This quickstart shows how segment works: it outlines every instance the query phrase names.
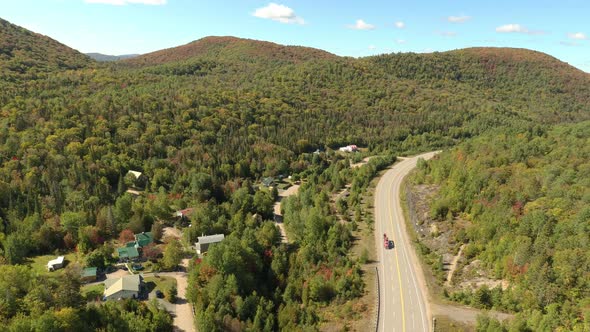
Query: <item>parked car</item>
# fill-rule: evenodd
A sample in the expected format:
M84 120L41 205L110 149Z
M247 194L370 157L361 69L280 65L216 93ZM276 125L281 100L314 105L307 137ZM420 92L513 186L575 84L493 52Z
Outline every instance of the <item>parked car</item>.
M162 298L164 297L163 293L159 290L156 290L155 294L157 298Z

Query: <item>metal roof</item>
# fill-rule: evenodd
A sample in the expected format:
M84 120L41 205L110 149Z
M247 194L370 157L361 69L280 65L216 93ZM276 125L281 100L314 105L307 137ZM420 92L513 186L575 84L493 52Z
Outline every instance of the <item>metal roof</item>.
M221 242L224 238L224 234L216 234L214 235L204 236L198 237L198 243L201 244L205 244Z
M105 289L104 296L108 297L120 291L139 291L140 287L141 279L141 275L130 275L114 280L115 281L109 280L105 281Z

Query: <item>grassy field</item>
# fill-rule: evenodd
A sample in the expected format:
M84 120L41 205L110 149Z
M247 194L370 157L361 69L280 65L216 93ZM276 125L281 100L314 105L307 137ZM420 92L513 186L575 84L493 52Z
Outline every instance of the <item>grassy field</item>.
M85 301L93 301L97 299L102 297L104 292L104 286L103 282L98 284L90 285L85 285L81 287L81 292L82 296L87 300Z
M144 279L144 282L147 287L149 293L150 292L157 290L164 292L172 286L176 286L176 279L172 277L160 276L156 276L158 277L148 277Z
M436 321L435 326L434 332L470 332L475 331L475 327L455 321L447 316L435 316Z
M58 269L57 271L51 272L47 271L47 263L52 260L58 257L55 255L44 255L40 256L33 257L28 259L27 263L32 269L34 271L40 274L53 275L58 275L63 273L64 269ZM65 255L65 267L72 264L77 262L77 254L74 252Z

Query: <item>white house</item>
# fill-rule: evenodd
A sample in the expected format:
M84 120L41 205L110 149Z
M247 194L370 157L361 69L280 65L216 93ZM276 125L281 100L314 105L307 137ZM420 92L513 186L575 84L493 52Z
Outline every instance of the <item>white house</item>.
M137 171L129 170L127 174L130 174L134 176L136 180L137 179L138 179L143 175L142 172Z
M201 254L205 253L208 249L209 245L212 244L220 242L224 239L224 234L214 234L216 235L204 236L198 237L198 241L195 245L197 254Z
M339 151L344 152L354 152L358 150L358 147L355 145L347 145L349 146L341 147L340 146Z
M129 275L116 279L107 279L105 282L105 287L104 296L106 300L115 300L127 298L138 298L140 292L143 279L140 275Z
M54 271L58 269L63 268L65 256L60 256L55 259L52 260L47 263L47 267L48 271Z

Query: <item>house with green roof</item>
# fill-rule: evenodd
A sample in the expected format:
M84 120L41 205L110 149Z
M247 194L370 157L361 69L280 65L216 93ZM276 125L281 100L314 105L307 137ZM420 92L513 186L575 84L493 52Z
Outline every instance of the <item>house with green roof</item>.
M119 261L126 261L135 260L139 258L139 254L138 250L135 246L127 247L117 248L118 255L119 257Z
M153 236L151 232L141 232L143 233L135 234L135 242L139 247L143 247L153 242L154 241Z
M97 268L95 267L88 267L84 269L83 269L81 273L81 278L82 282L91 282L96 281L97 277Z

